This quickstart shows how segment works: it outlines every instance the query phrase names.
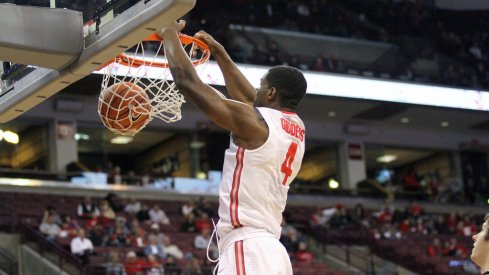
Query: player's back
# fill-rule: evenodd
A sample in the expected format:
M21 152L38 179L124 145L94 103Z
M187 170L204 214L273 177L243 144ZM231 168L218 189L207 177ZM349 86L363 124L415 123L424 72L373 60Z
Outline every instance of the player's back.
M304 153L305 130L303 122L295 113L283 112L274 109L261 107L257 109L269 127L269 135L265 143L257 149L248 150L238 146L231 140L229 149L226 150L223 171L223 176L220 187L220 198L218 231L220 236L224 236L234 228L245 227L250 227L258 229L264 229L277 237L280 237L282 214L285 207L289 185L295 177L299 171Z

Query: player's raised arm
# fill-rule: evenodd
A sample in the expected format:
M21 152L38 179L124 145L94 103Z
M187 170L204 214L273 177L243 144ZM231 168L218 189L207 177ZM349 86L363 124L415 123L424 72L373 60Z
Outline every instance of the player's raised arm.
M210 35L206 32L202 30L195 34L195 37L203 41L208 45L210 50L222 72L225 82L226 87L231 98L240 101L252 107L256 93L256 90L246 78L233 61L223 46L219 43Z
M184 28L185 22L181 20L179 22L163 29L160 33L164 40L165 52L174 81L180 92L184 95L186 99L192 102L210 119L217 124L230 131L237 137L245 141L245 143L253 147L257 144L261 145L268 135L268 129L266 125L258 116L255 110L250 106L234 100L225 99L218 94L215 89L206 84L200 79L188 57L184 50L178 37L178 31Z

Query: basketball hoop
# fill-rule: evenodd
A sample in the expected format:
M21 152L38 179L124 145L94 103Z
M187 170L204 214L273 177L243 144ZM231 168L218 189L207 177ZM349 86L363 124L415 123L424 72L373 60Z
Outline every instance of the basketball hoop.
M108 63L103 65L104 73L99 100L99 115L104 119L104 115L100 109L101 103L104 103L104 93L113 85L123 82L130 82L141 87L148 96L149 101L144 104L149 103L150 108L144 108L140 106L133 107L141 114L149 116L149 121L156 117L168 123L176 122L181 119L181 106L185 101L183 95L179 93L175 84L169 81L170 72L164 50L164 40L155 33L134 47L120 54ZM203 42L193 37L179 33L180 40L193 65L200 70L205 66L200 66L207 62L210 56L210 52L207 45ZM117 133L117 130L104 123L107 128ZM142 128L130 134L139 132Z

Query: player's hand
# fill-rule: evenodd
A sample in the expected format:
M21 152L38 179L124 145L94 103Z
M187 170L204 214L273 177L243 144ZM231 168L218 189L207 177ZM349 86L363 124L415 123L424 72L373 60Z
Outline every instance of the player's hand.
M211 35L206 32L202 30L201 30L194 35L194 37L202 41L207 44L212 54L213 54L217 51L221 50L222 49L222 45L214 39Z
M181 32L184 28L186 24L186 21L181 19L173 22L167 26L165 28L161 29L160 33L166 32L164 31L166 30L173 29L177 31L177 32Z

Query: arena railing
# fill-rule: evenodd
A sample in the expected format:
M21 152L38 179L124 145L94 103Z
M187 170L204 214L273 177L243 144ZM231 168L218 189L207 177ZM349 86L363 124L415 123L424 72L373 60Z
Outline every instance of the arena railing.
M3 248L0 248L0 270L2 270L8 274L15 275L19 274L18 273L18 264L16 260L8 251Z
M28 239L32 239L38 243L39 247L39 252L41 256L47 251L51 251L57 255L57 261L55 264L62 270L63 270L65 263L69 263L76 267L79 270L80 274L84 274L83 271L82 261L54 241L50 241L40 232L36 228L31 225L27 224L20 224L19 228L22 233L22 237Z

